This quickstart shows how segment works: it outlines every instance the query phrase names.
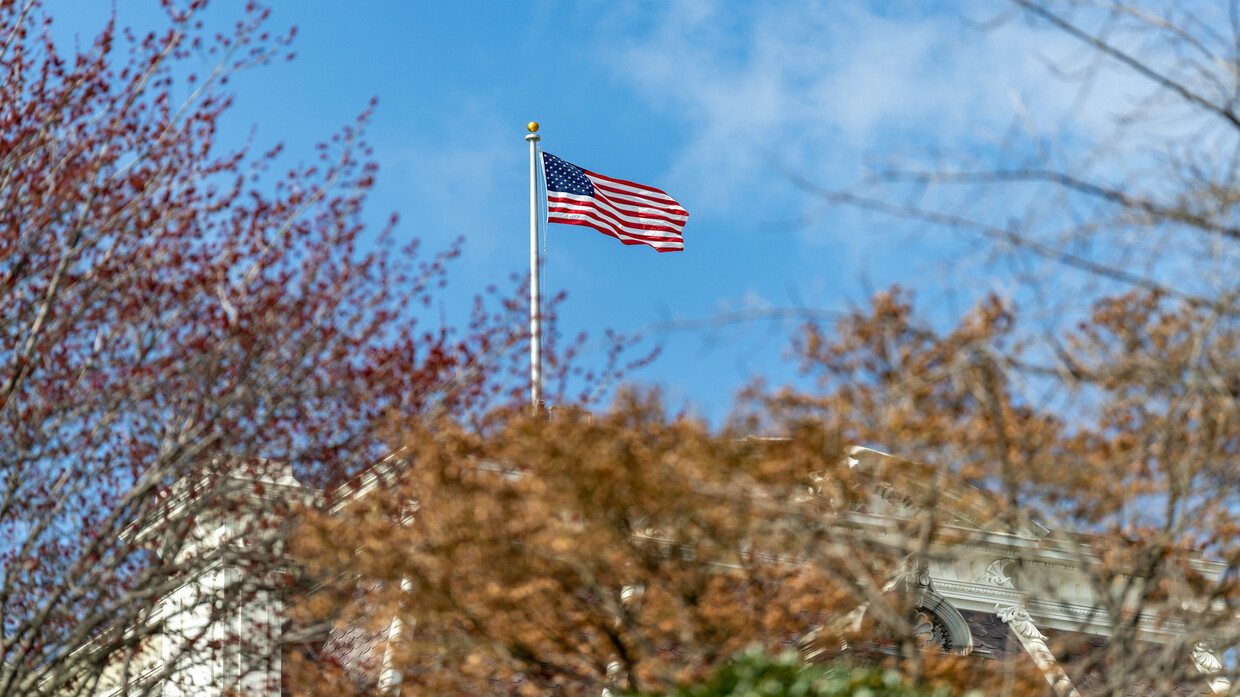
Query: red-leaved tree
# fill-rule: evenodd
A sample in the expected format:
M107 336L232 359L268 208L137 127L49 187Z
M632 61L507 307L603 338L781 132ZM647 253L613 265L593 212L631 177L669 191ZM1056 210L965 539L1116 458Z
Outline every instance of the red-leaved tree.
M361 207L376 173L361 135L367 114L319 149L316 160L278 177L267 174L280 152L224 151L217 143L217 122L230 106L228 75L285 56L291 35L266 31L267 10L251 3L229 34L213 34L202 24L206 1L164 2L163 28L137 37L109 22L89 43L67 54L50 38L51 9L34 0L0 1L0 421L0 695L90 694L122 680L136 693L184 673L186 661L221 643L215 622L248 597L277 591L283 577L267 567L280 536L265 534L280 517L243 508L267 487L290 483L282 463L295 463L298 479L322 486L373 460L377 420L395 414L458 413L517 394L519 379L494 379L496 373L520 367L503 359L520 342L524 321L510 321L519 304L483 299L459 329L421 329L415 317L444 283L444 266L458 246L420 261L394 234L395 217L382 231L366 230ZM214 583L211 593L183 593L186 582L218 564L249 564L249 573ZM203 554L203 530L237 512L213 554ZM171 624L183 630L176 643L162 635Z

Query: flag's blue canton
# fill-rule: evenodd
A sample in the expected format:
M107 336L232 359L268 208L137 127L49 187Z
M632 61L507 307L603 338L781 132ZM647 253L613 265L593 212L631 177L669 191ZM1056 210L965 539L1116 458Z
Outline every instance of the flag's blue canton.
M582 169L564 161L558 157L543 152L546 185L549 190L584 196L594 196L594 187Z

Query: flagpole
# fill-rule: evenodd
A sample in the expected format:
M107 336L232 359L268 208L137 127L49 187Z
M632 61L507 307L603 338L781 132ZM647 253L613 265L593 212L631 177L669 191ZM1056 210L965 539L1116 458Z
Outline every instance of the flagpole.
M537 133L539 126L537 122L532 121L526 126L529 133L525 138L530 147L530 337L531 399L535 414L541 413L542 403L541 329L540 292L540 263L538 252L537 150L540 137Z

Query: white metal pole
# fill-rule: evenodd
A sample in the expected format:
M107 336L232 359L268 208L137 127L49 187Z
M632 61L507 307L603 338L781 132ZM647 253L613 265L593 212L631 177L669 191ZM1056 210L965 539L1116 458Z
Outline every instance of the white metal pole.
M538 252L538 216L537 177L538 144L540 137L537 133L539 126L536 122L530 122L526 127L530 133L525 137L530 147L530 324L531 400L535 413L539 413L542 407L541 362L541 351L540 262Z

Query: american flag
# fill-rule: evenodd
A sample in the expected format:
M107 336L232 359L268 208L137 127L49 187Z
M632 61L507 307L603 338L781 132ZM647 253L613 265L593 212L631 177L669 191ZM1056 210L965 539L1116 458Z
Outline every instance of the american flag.
M597 174L571 164L544 151L542 158L548 208L548 221L587 226L618 239L626 245L646 244L661 252L684 250L681 232L688 217L687 211L660 189Z

